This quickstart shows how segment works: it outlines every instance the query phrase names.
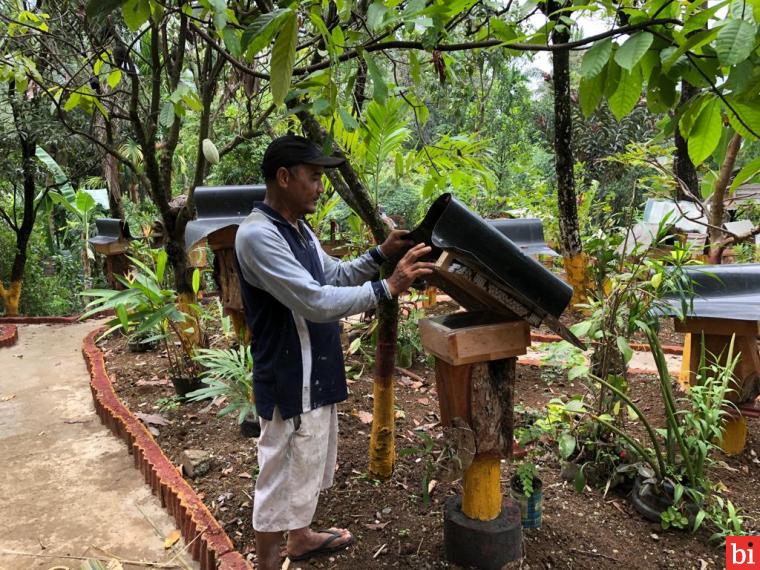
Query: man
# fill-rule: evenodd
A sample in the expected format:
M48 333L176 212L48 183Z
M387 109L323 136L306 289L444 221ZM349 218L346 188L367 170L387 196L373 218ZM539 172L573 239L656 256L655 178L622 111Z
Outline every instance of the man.
M264 154L262 169L267 188L265 200L242 223L236 236L236 253L241 272L241 287L247 323L253 334L254 391L262 429L258 445L259 475L256 482L253 515L259 569L271 570L279 569L281 532L288 530L287 555L294 561L341 550L355 541L347 529L310 530L320 490L332 485L337 453L337 423L336 404L346 399L347 391L338 319L374 308L380 299L396 296L408 289L417 277L431 273L434 264L418 261L431 250L421 243L407 251L388 280L377 280L380 263L409 247L404 231L394 230L385 242L352 262L340 262L326 255L302 216L315 212L317 200L324 190L322 180L324 169L339 166L344 159L326 156L306 138L290 135L273 140Z

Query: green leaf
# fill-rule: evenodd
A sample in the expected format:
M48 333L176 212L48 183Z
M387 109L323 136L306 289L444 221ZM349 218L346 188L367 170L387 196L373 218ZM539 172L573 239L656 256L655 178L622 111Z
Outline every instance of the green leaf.
M713 29L703 30L691 36L682 44L677 49L667 52L663 52L668 54L662 62L663 69L666 73L687 51L695 51L712 41L718 33L718 28L711 28Z
M58 186L58 190L66 202L73 203L75 199L75 193L70 183L68 177L60 166L41 146L37 146L35 152L37 159L41 161L53 176L55 181Z
M163 126L167 128L171 126L175 118L175 107L173 103L168 101L162 105L159 117L159 123Z
M263 49L268 46L275 34L280 30L287 19L293 13L291 9L280 9L259 16L244 31L241 38L241 48L249 58L254 56Z
M198 268L195 268L194 272L193 270L192 281L192 287L194 294L198 295L197 294L200 289L200 272Z
M596 42L584 55L581 66L581 75L586 78L594 77L600 73L607 63L612 49L612 41L609 37Z
M688 137L688 154L695 166L697 166L710 156L720 141L722 125L720 106L718 99L712 99L703 108Z
M728 96L726 99L728 106L727 112L730 124L735 130L745 138L755 140L760 138L760 107L755 103L751 105L746 103L737 101L735 98Z
M273 100L276 105L282 104L289 90L291 81L296 52L296 44L298 33L298 22L295 13L291 12L285 21L275 41L272 52L271 67L271 88Z
M122 77L122 73L120 69L114 69L108 74L107 79L107 83L113 90L120 82Z
M705 104L708 102L709 98L707 94L702 94L691 99L684 105L680 111L680 117L678 123L680 134L686 139L688 139L689 135L694 127Z
M584 116L589 117L597 108L603 96L603 87L604 79L606 74L602 73L590 78L582 77L580 81L579 92L579 102Z
M652 34L645 31L641 31L629 37L615 53L615 60L621 68L631 71L641 59L648 50L652 43L654 38Z
M642 84L640 70L637 68L632 72L621 70L618 86L614 93L608 97L608 101L610 109L617 120L619 121L626 115L631 112L638 102L641 96Z
M573 480L573 484L575 491L579 493L583 492L586 484L586 480L585 475L582 468L579 468Z
M697 532L704 520L707 514L707 512L701 509L700 509L695 518L693 527L692 532Z
M731 184L730 191L734 192L736 188L759 173L760 173L760 155L744 166L736 176Z
M384 104L387 97L388 89L380 69L372 57L365 53L364 58L367 64L367 68L373 83L373 97L379 104Z
M127 0L91 0L87 3L86 10L86 16L91 19L104 17L111 13L114 10L122 6Z
M560 454L563 459L567 459L571 456L574 451L576 447L576 438L570 434L565 432L560 435L558 443L559 449Z
M358 122L351 113L342 108L338 108L338 112L344 128L349 132L355 131L359 126Z
M627 339L619 335L616 339L616 343L618 348L623 356L625 364L629 363L633 355L633 351L630 346Z
M121 304L116 306L116 311L119 321L124 332L128 332L129 328L129 321L125 305Z
M122 11L125 23L131 31L137 31L149 18L151 13L149 0L127 0L122 7Z
M723 26L722 26L718 33L715 46L720 63L725 66L730 66L738 64L748 58L752 51L755 43L755 35L757 31L757 26L752 22L744 20L731 20Z

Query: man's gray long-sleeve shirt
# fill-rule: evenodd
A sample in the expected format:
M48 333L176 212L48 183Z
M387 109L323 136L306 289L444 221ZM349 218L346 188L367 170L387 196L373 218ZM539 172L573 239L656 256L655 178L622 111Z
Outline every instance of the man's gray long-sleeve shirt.
M341 318L366 311L376 306L378 299L389 296L385 281L369 281L377 276L380 264L384 258L377 247L351 262L340 262L325 253L314 235L305 223L299 220L296 228L274 210L262 203L252 212L238 229L235 247L241 275L241 289L248 325L252 332L252 350L254 358L254 389L259 415L269 420L276 405L285 419L317 407L341 401L346 397L345 375L337 321Z

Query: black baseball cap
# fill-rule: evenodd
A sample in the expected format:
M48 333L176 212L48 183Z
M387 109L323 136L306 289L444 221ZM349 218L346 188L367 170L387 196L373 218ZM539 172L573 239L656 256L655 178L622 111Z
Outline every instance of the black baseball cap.
M330 169L345 163L345 158L333 156L324 155L318 146L304 137L293 135L286 135L273 140L267 148L262 161L262 172L265 180L270 180L274 178L278 169L282 166L286 168L300 164L320 165Z

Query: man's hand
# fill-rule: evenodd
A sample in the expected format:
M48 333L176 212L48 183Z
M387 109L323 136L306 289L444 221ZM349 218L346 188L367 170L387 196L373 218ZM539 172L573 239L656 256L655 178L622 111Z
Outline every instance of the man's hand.
M388 287L391 295L395 297L407 290L411 285L415 279L421 276L431 274L435 265L433 262L423 262L418 260L431 252L431 247L421 243L410 249L398 263L393 273L387 280Z
M412 242L411 242L405 238L409 234L409 230L393 230L386 239L380 246L383 254L386 258L392 258L405 249L409 248Z

